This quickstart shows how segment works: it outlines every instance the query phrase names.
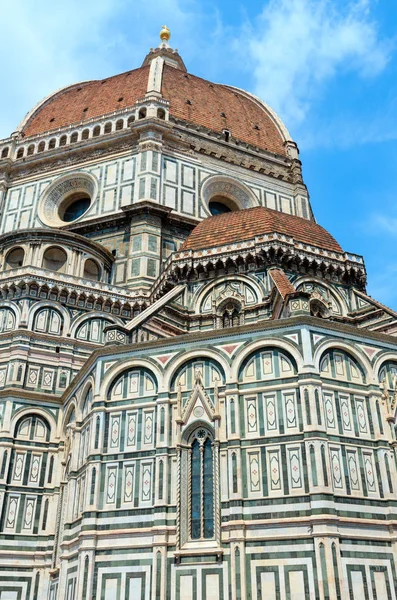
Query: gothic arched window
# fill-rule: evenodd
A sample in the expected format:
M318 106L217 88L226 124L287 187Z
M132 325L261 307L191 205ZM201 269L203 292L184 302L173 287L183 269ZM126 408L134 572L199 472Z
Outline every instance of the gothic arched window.
M214 449L212 436L206 428L200 427L193 434L190 439L189 492L190 499L189 514L189 531L191 540L211 539L215 536L214 521L214 514L215 510L214 503Z

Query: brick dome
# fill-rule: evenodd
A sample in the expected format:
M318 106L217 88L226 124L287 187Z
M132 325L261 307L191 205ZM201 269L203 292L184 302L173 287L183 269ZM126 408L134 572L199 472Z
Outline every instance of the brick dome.
M283 156L287 155L285 143L290 135L276 115L260 100L244 91L221 84L216 84L187 73L178 54L179 61L173 66L166 62L163 68L161 84L161 96L169 102L170 120L176 119L194 126L201 126L223 137L225 129L230 132L230 141L247 143L269 152ZM20 131L26 136L33 136L71 125L75 125L134 106L136 102L143 99L147 91L150 74L150 62L146 58L142 67L131 71L101 80L89 81L67 87L53 94L40 103L29 113L20 126Z
M251 240L260 235L276 233L291 237L296 242L318 247L325 250L339 253L343 252L342 248L329 232L315 222L296 216L263 207L256 207L247 209L231 212L210 217L198 224L181 247L179 251L188 250L197 251Z

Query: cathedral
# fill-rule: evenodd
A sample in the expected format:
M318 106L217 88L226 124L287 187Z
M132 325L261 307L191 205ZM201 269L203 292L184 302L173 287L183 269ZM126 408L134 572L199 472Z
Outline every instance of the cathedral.
M345 250L315 218L303 178L298 148L278 115L260 99L238 88L209 82L188 72L164 25L158 47L150 50L139 68L101 80L86 81L60 89L35 105L9 137L0 141L0 538L0 600L397 600L397 447L395 422L397 398L397 313L367 295L364 258Z

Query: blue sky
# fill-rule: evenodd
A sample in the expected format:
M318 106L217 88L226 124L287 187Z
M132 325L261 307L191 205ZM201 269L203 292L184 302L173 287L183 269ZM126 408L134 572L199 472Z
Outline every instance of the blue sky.
M368 272L368 291L373 297L397 310L397 2L393 0L233 0L212 1L208 0L56 0L15 0L2 6L0 33L3 47L10 51L1 63L2 93L0 97L0 137L7 137L30 108L43 97L62 86L82 80L101 78L138 67L150 47L158 45L158 32L164 22L172 31L171 45L178 48L190 72L211 80L244 88L259 95L278 112L300 147L304 175L317 221L329 230L346 250L364 255Z

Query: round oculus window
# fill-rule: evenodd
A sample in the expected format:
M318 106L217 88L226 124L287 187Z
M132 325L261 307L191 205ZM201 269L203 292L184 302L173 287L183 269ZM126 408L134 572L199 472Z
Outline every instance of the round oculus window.
M97 196L98 190L98 184L96 179L90 173L80 173L69 174L54 181L45 191L40 201L38 210L40 219L46 225L53 227L60 227L78 220L86 214Z
M87 196L79 196L71 199L65 201L66 206L60 213L60 218L65 222L72 222L76 220L82 216L89 208L91 203L91 199Z
M232 212L230 208L221 202L216 201L212 202L212 200L209 204L209 209L212 216L222 214L229 212Z

